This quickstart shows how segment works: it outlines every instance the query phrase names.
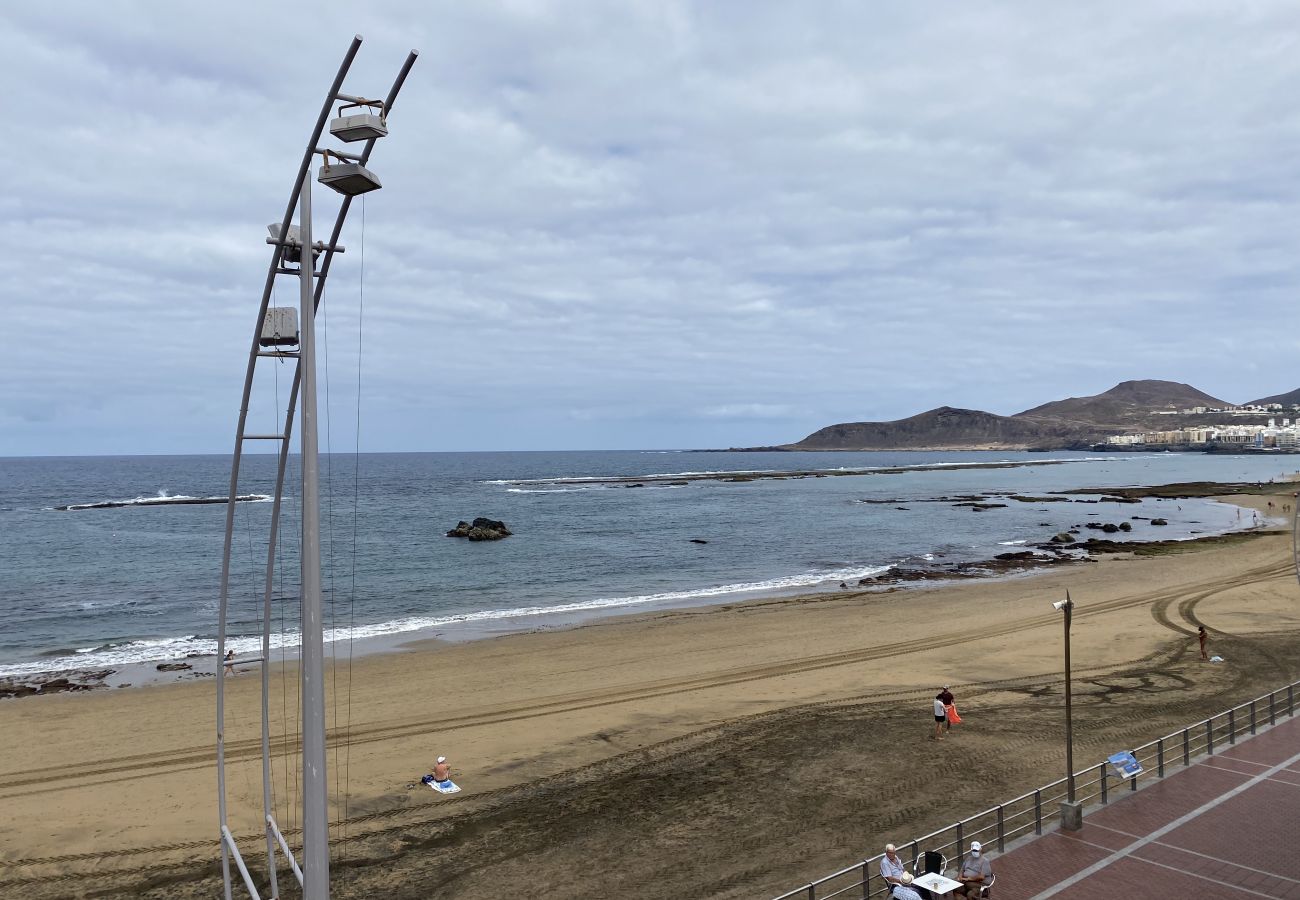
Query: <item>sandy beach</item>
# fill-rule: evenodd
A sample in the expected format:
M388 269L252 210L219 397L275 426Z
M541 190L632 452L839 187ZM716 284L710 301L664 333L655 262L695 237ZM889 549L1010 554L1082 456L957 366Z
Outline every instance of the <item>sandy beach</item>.
M1300 671L1300 601L1288 534L1275 530L1154 556L1123 554L1034 576L879 592L853 591L609 619L575 628L505 636L462 644L428 642L357 660L331 674L331 772L349 797L334 852L335 896L355 897L770 896L1060 776L1063 764L1061 620L1049 605L1069 589L1077 605L1073 636L1076 760L1081 766L1293 680ZM0 701L0 897L213 896L217 894L213 687L209 681ZM233 680L228 702L231 823L251 864L263 868L257 677L251 671ZM272 673L276 745L293 744L296 701L294 671ZM944 684L951 684L965 721L945 742L931 741L930 697ZM440 753L449 757L463 793L446 799L417 783ZM275 760L279 820L294 840L292 753ZM1202 622L1223 665L1201 662L1193 635ZM1263 510L1266 496L1230 499Z

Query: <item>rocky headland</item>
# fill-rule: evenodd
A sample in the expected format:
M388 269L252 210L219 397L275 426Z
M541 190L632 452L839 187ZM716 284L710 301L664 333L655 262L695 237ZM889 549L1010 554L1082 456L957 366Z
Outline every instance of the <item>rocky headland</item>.
M932 450L1087 450L1105 442L1109 436L1152 430L1167 430L1193 424L1264 424L1269 414L1245 415L1238 413L1185 413L1191 409L1221 409L1231 405L1184 383L1155 380L1125 381L1100 394L1054 401L1010 415L945 406L899 420L846 422L827 426L794 443L742 449L755 450ZM1251 405L1298 402L1299 391L1251 401Z

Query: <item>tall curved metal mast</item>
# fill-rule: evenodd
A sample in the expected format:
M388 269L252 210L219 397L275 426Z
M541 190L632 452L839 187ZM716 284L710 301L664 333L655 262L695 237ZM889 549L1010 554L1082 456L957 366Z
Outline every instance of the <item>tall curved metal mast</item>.
M383 101L341 93L342 84L363 40L357 35L352 41L325 98L305 149L283 217L270 228L272 252L248 358L233 453L221 568L217 649L219 661L226 655L230 577L236 502L246 441L278 441L278 465L271 515L263 590L261 655L236 661L236 665L258 665L261 673L261 736L263 795L269 897L280 897L276 868L276 851L282 852L308 900L325 900L329 895L328 811L317 465L317 424L314 320L335 254L345 249L337 244L354 196L381 186L366 166L377 140L387 134L387 118L418 53L409 53ZM302 406L301 451L301 682L303 717L302 863L296 861L275 820L272 798L269 696L272 588L286 468L295 413L300 394ZM232 900L231 859L253 899L261 897L228 825L225 759L225 666L218 664L216 675L216 742L219 826L224 898ZM278 434L252 434L247 431L249 404L260 360L296 361L282 428ZM318 153L325 158L317 179L343 196L328 242L312 241L311 161ZM277 277L297 278L300 301L295 323L294 309L269 307ZM320 142L333 105L341 103L340 115L329 124L332 136L349 143L364 142L360 154L324 148ZM290 225L295 207L299 209L299 225ZM343 117L342 109L350 107L362 112Z

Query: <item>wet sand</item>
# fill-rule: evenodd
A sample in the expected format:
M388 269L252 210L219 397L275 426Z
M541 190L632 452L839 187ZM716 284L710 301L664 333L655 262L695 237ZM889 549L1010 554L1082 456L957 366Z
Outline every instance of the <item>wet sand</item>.
M1081 766L1295 679L1300 671L1300 601L1288 534L1274 533L1155 556L1120 555L1031 577L885 592L851 591L612 619L569 629L503 636L466 644L431 642L360 660L331 676L331 771L350 798L334 852L335 897L770 896L1060 776L1061 768L1061 620L1048 604L1070 590L1077 605L1074 630L1076 760ZM206 682L6 700L0 714L0 896L216 896L212 683ZM249 672L232 681L227 734L232 825L250 862L261 869L258 678ZM294 741L295 673L275 671L271 679L277 747ZM945 742L931 741L930 699L941 684L952 684L965 721ZM440 753L449 756L463 793L446 799L416 783ZM294 840L292 754L276 756L278 819ZM1200 662L1193 637L1197 623L1206 623L1223 666ZM1233 500L1263 509L1267 496Z

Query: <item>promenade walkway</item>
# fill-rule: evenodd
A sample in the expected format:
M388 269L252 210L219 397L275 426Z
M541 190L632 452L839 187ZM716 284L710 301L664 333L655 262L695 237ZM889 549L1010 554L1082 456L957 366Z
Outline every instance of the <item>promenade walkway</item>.
M1026 900L1044 898L1151 900L1277 898L1300 898L1300 719L1288 719L1249 739L1221 749L1184 770L1133 793L1114 791L1109 806L1087 810L1082 831L1048 833L991 858L998 880L992 891L995 900Z

